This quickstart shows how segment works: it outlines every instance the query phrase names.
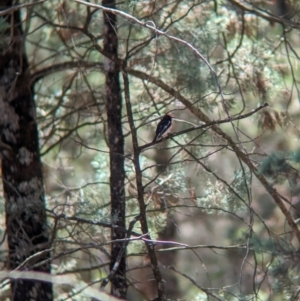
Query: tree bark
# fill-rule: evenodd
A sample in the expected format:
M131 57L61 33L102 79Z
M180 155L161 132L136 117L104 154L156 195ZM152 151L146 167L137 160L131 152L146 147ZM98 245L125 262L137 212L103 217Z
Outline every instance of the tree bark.
M126 228L125 217L125 196L124 183L125 179L124 160L124 139L122 129L122 101L119 76L120 67L112 60L105 58L104 62L104 66L106 78L106 101L108 132L108 137L110 152L110 182L111 204L111 213L112 223L123 228ZM117 242L112 244L111 249L111 260L110 269L113 270L115 263L119 265L111 280L111 292L114 296L126 298L127 287L126 276L126 270L125 251L118 263L118 255L122 248L123 242ZM112 55L113 59L118 57L118 40L116 24L116 16L110 13L104 12L104 50ZM126 238L126 233L117 231L113 227L111 233L112 240L121 239ZM101 5L115 9L115 1L109 0L103 0Z
M0 46L0 141L2 176L5 205L7 238L9 251L9 269L29 270L50 273L50 252L46 250L49 248L49 234L46 227L46 220L42 166L40 159L37 125L35 115L35 107L33 91L30 85L28 70L28 64L24 48L24 37L21 26L20 11L16 10L3 16L7 28L4 32ZM52 300L52 284L33 280L25 280L19 279L11 281L12 300L17 301L37 300L42 301ZM1 1L0 10L10 8L18 3L11 0Z

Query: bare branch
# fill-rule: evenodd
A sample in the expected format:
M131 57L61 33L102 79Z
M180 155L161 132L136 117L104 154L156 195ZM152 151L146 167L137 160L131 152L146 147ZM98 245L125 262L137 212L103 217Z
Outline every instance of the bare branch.
M40 0L42 1L38 1L31 3L25 3L18 5L13 6L5 10L1 10L0 12L0 16L3 16L8 14L25 7L28 7L43 3L47 0Z
M35 72L31 75L31 85L35 85L36 82L45 77L55 73L57 72L66 71L66 69L77 69L86 68L84 69L91 68L97 68L102 71L103 71L103 66L101 63L97 62L91 62L80 60L76 61L73 61L55 64L44 68Z
M133 148L133 160L136 176L136 183L138 196L137 197L139 205L140 215L140 221L143 234L147 234L146 237L149 241L151 241L148 228L148 223L146 217L146 210L147 206L144 199L144 189L142 181L142 172L140 166L139 157L140 153L138 145L137 131L134 124L133 115L131 107L129 88L129 82L127 73L123 70L124 89L127 112L131 132ZM155 280L156 279L158 296L157 296L156 300L160 301L164 300L164 283L158 265L158 263L154 248L154 244L152 242L147 242L146 245L148 254L151 262L151 266Z
M247 3L249 2L233 0L228 0L228 1L242 10L251 13L268 21L272 23L278 23L282 25L287 25L293 28L300 28L300 24L295 22L290 21L285 18L278 17L267 12L257 9L252 6Z
M197 130L202 129L216 125L230 122L238 120L244 119L254 114L264 108L268 106L268 104L266 103L249 112L245 114L234 117L228 118L221 120L212 121L203 125L197 126L180 131L169 135L153 143L151 142L144 145L140 147L140 151L148 147L177 136L191 132Z

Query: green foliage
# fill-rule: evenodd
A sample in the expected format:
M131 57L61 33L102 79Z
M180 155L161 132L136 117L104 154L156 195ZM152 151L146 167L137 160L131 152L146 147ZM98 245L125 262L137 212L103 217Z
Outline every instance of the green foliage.
M292 154L281 152L277 152L272 154L265 159L261 164L259 169L260 173L269 178L277 181L275 182L281 182L285 180L288 180L291 187L295 187L295 186L299 177L299 171L291 165L293 162L297 162L298 158L298 151L290 153Z
M186 52L186 46L181 46L173 47L171 42L170 48L165 55L170 58L166 60L165 57L160 57L158 62L162 71L167 69L172 74L175 81L176 86L190 97L193 99L198 100L205 94L209 91L213 89L214 83L213 79L206 65L203 64L194 54L190 52ZM205 106L205 102L199 102L199 106ZM196 37L192 37L195 38L190 42L193 43L194 39L201 43ZM184 36L186 35L185 32L179 32ZM162 43L166 43L163 40ZM183 52L186 55L182 55Z
M286 173L288 172L290 168L289 164L288 164L284 153L274 153L269 156L261 163L260 168L260 172L264 175L268 177L274 177L278 174L282 173Z
M198 197L197 202L199 206L206 208L206 212L210 214L215 214L217 209L218 213L234 212L235 213L240 212L244 212L247 210L246 201L248 197L250 180L250 173L243 170L235 170L234 173L234 179L230 183L217 180L213 183L210 177L208 177L204 185L205 188L203 197Z
M295 150L297 151L292 152L291 156L291 160L296 163L300 163L300 149Z
M261 253L265 253L276 256L280 256L283 254L288 254L293 252L293 249L291 245L287 243L284 239L280 239L259 237L258 235L253 235L250 239L251 248L257 252L258 254Z
M273 289L275 294L279 294L283 296L284 296L285 300L293 300L293 293L295 290L297 286L295 285L298 281L297 280L298 276L296 271L293 270L288 262L282 258L280 260L279 258L274 260L271 264L269 268L270 274L271 280L272 278L271 285L272 289Z

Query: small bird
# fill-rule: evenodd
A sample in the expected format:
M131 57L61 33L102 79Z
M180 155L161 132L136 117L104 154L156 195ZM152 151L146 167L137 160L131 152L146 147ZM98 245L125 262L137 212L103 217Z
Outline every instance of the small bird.
M166 114L161 120L158 124L156 129L156 133L154 138L152 142L153 143L163 136L164 135L168 133L171 129L172 123L172 118L173 118L170 114Z

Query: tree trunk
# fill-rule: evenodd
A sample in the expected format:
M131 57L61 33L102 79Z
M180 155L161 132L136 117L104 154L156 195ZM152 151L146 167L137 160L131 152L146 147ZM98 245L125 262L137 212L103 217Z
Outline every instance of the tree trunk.
M29 83L28 64L24 48L24 38L21 26L20 14L18 10L3 15L8 29L2 32L2 40L0 46L0 135L0 142L3 188L5 201L6 227L9 252L9 269L29 270L50 273L50 260L34 267L38 263L50 259L49 246L49 239L46 224L42 166L40 160L37 125L35 115L34 95ZM43 301L52 300L52 284L33 280L25 280L20 279L11 281L12 296L11 300L17 301L38 300ZM1 1L1 9L8 9L17 4L14 0ZM24 262L29 256L33 256L25 264Z
M122 129L122 101L119 77L119 66L110 59L105 58L104 65L106 76L106 102L108 129L108 137L110 152L110 182L111 204L111 216L113 224L125 228L125 198L124 181L125 177L124 164L124 139ZM118 256L123 244L122 242L112 243L111 252L111 260L110 269L112 270L117 262L119 265L111 280L111 293L115 296L125 298L127 290L125 251L119 262ZM104 12L104 50L109 53L114 57L118 57L118 41L116 23L116 15ZM113 228L111 234L112 240L125 238L125 233L120 232ZM102 5L115 9L115 1L109 0L103 0Z

